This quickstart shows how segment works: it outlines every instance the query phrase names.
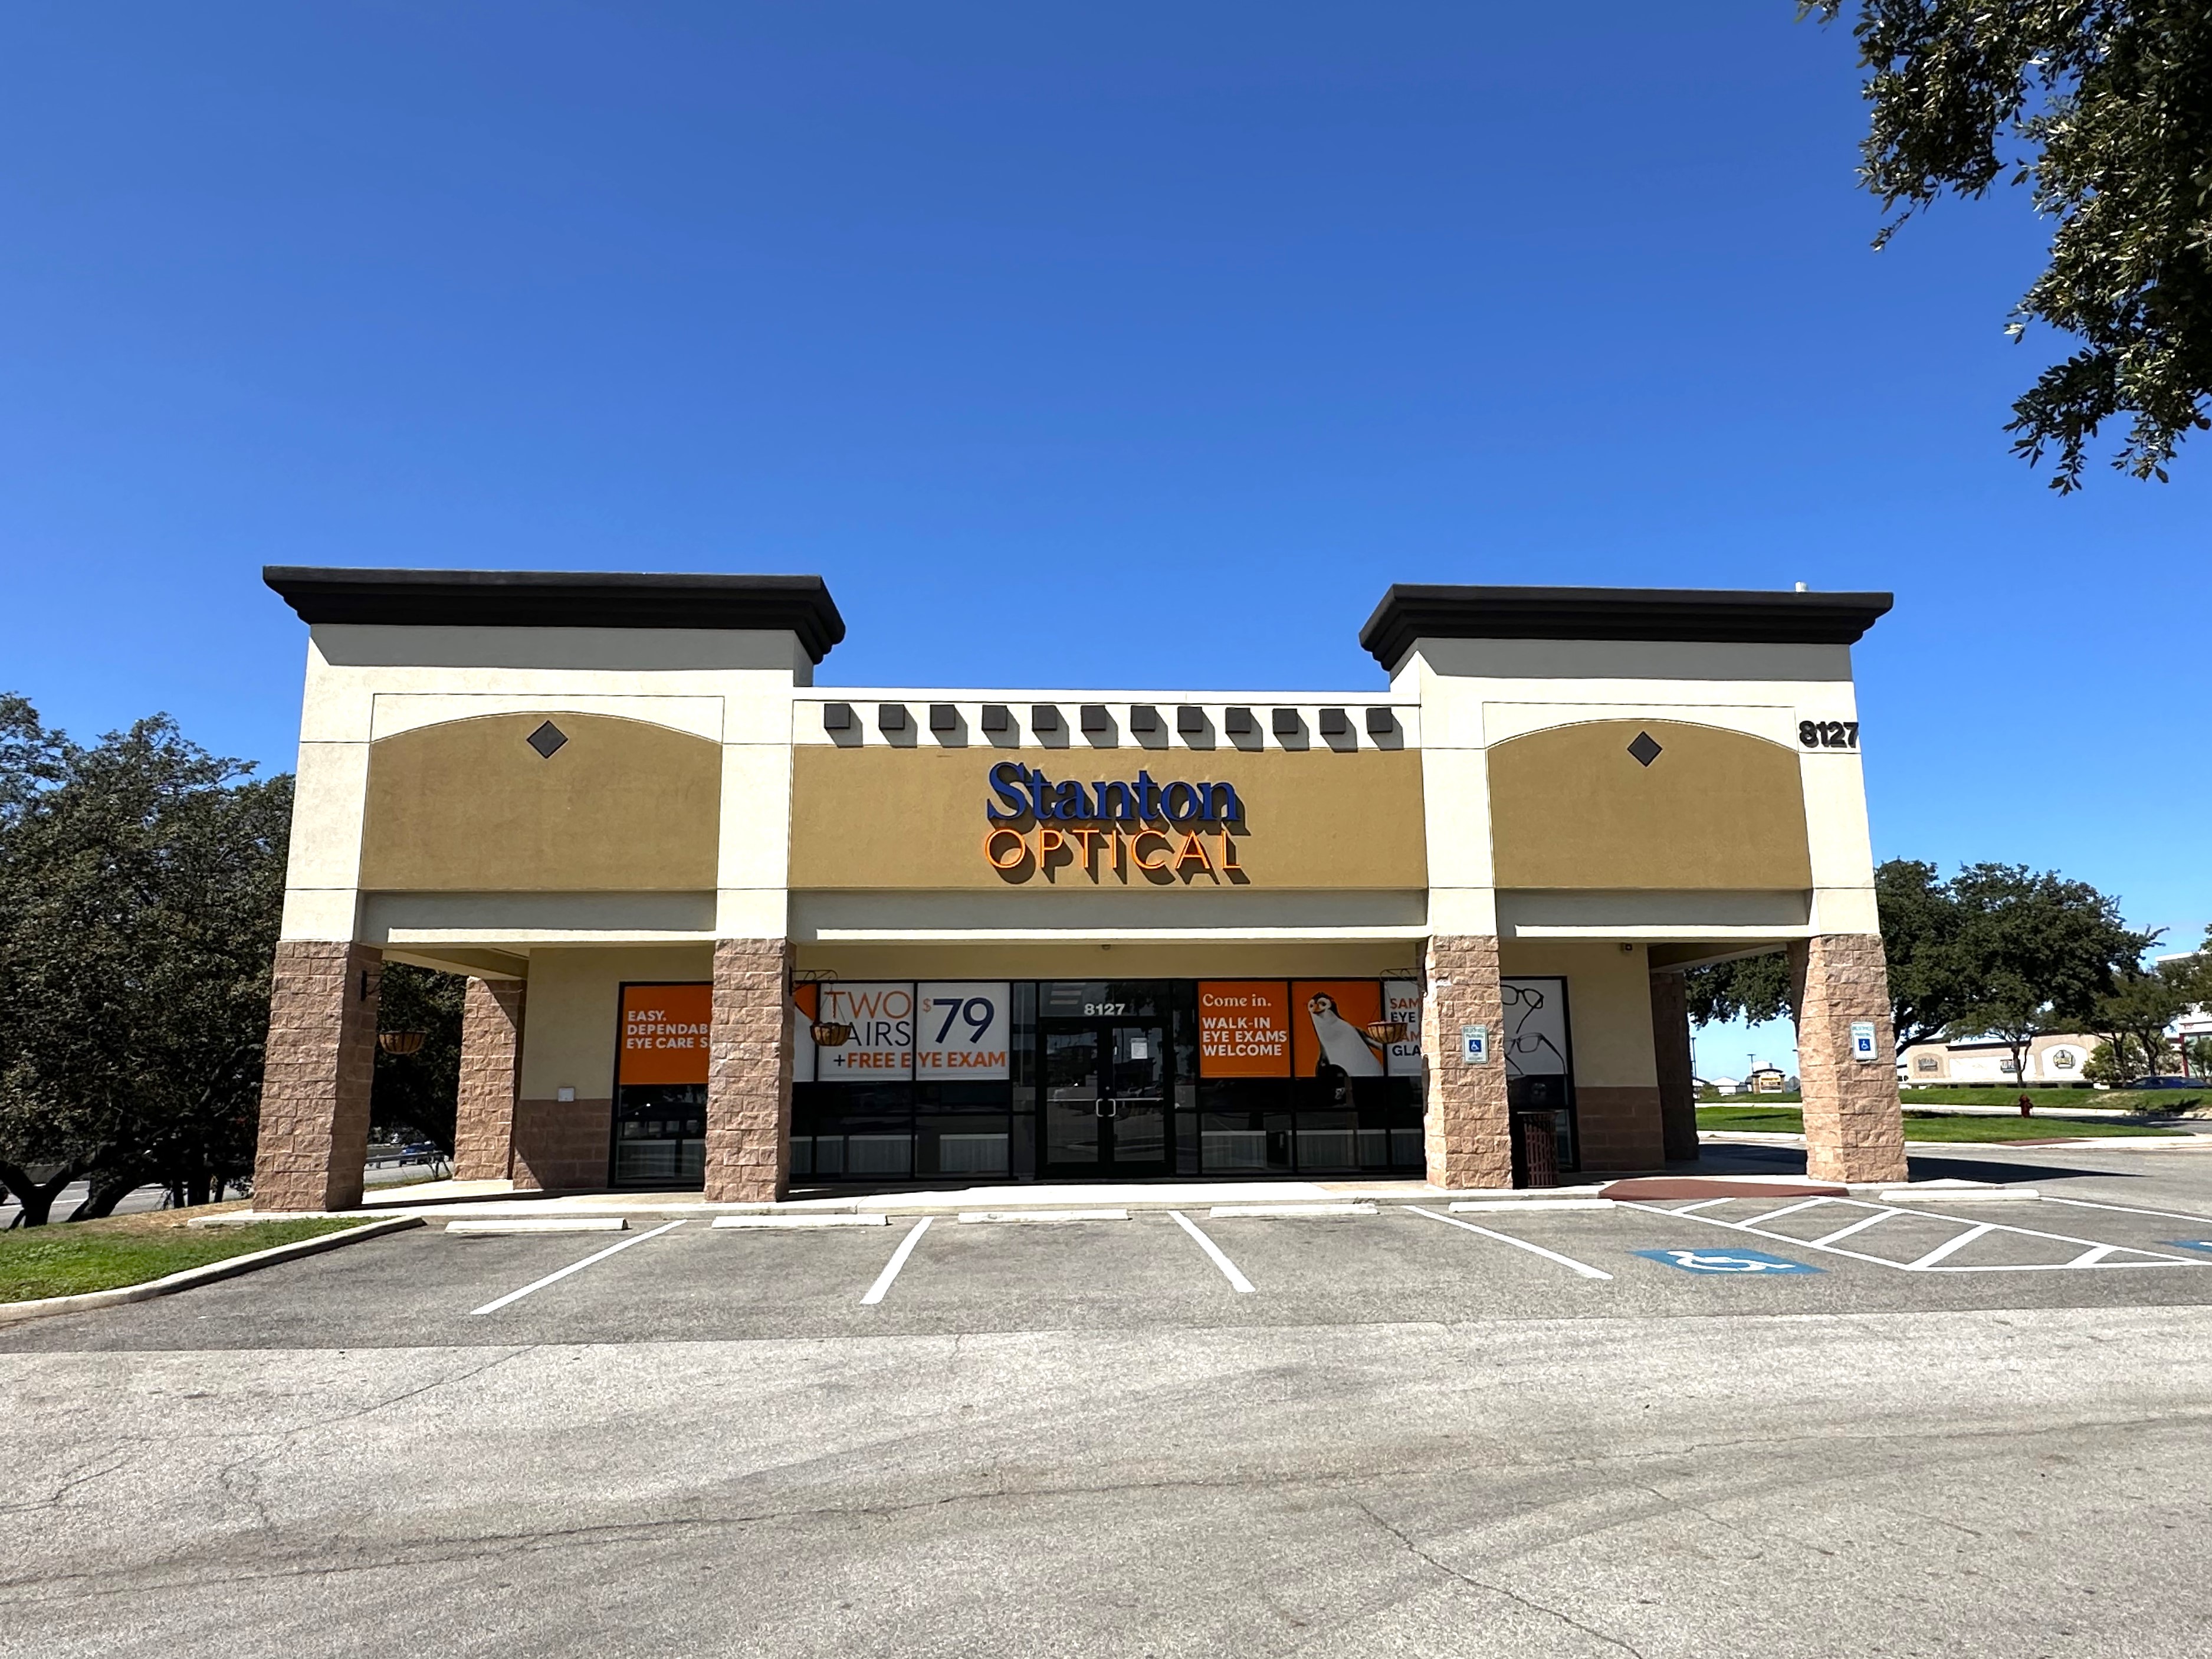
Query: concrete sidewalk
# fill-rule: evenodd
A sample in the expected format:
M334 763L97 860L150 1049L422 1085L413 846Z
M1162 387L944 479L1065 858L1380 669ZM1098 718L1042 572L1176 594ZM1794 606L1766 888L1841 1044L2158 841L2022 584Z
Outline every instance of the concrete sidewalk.
M1419 1181L1170 1181L1093 1183L1036 1182L806 1195L778 1203L714 1203L692 1192L516 1193L507 1182L428 1182L398 1193L369 1194L362 1209L371 1213L414 1213L430 1218L690 1218L724 1215L866 1213L912 1217L955 1214L966 1211L1115 1207L1139 1212L1224 1206L1358 1201L1400 1206L1479 1200L1515 1203L1598 1197L1614 1182L1661 1178L1692 1179L1753 1190L1772 1185L1804 1186L1803 1175L1711 1173L1690 1164L1667 1170L1624 1172L1553 1188L1448 1189ZM1855 1197L1894 1193L1993 1190L2003 1183L1948 1179L1849 1186ZM270 1218L250 1210L223 1218L227 1222Z

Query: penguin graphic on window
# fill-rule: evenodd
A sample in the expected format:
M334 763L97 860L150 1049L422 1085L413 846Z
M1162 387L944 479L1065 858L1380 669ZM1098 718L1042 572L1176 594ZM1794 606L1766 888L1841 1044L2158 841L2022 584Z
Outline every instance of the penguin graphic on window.
M1333 998L1325 993L1316 993L1308 1000L1307 1011L1327 1064L1350 1077L1382 1077L1386 1073L1382 1048L1359 1028L1343 1019Z

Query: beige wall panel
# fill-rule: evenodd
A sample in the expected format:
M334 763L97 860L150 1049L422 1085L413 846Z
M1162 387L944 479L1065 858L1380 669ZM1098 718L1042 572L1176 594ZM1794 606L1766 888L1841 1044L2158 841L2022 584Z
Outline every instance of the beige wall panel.
M307 741L300 745L288 860L287 885L297 889L353 889L360 866L358 854L368 773L368 745Z
M605 1101L611 1093L617 1049L620 984L626 981L709 981L712 976L712 945L669 946L534 948L530 955L520 1095L526 1100L553 1101L562 1086L574 1088L580 1101Z
M842 980L941 978L945 979L1280 978L1381 977L1417 968L1422 952L1419 941L1371 943L1237 944L1206 942L1023 944L1011 942L916 945L802 945L796 947L799 969L830 969Z
M1459 679L1610 682L1628 681L1682 682L1688 690L1699 682L1848 683L1851 678L1850 647L1844 645L1751 642L1437 639L1417 639L1408 660L1421 658L1436 676Z
M1427 886L1419 751L1277 751L1158 755L1130 749L1022 751L801 746L794 750L791 884L793 889L923 889L998 891L1013 886L1092 891L1121 887L1110 873L1095 884L1074 870L1062 869L1055 884L1035 875L1014 883L994 872L982 855L990 769L1006 759L1041 769L1054 779L1130 780L1143 767L1161 781L1225 781L1235 786L1244 807L1248 833L1236 837L1237 857L1253 888L1405 889ZM1132 872L1129 890L1151 890L1152 884Z
M658 724L718 742L722 741L725 720L722 697L682 696L604 696L580 693L555 696L536 693L479 691L468 693L378 692L374 698L373 737L380 739L421 727L494 714L532 713L539 719L564 713L605 715Z
M1570 1027L1576 1083L1580 1086L1656 1089L1657 1079L1647 957L1642 946L1623 951L1618 944L1505 941L1501 945L1501 973L1505 975L1563 975L1568 979Z
M562 714L556 722L570 740L546 760L525 741L544 716L526 713L485 717L411 731L371 744L360 878L363 888L416 891L712 890L716 884L721 750L718 745L659 726L596 715Z
M719 886L730 889L782 889L786 884L790 842L792 766L790 750L781 745L729 745L723 750L720 793Z
M1494 863L1490 836L1489 775L1481 751L1470 749L1440 749L1424 753L1425 805L1429 866L1433 887L1488 888L1494 885Z
M1493 854L1499 888L1650 890L1793 890L1812 886L1803 794L1796 754L1778 744L1716 728L1666 720L1632 720L1589 722L1540 732L1493 746L1488 752ZM1647 769L1627 749L1640 732L1649 732L1663 753Z

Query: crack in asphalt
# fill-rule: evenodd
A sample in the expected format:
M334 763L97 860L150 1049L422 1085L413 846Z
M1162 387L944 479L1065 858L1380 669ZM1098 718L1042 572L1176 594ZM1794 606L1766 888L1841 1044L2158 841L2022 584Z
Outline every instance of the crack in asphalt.
M1406 1532L1383 1517L1365 1502L1355 1500L1356 1506L1377 1527L1398 1540L1406 1550L1433 1569L1464 1584L1501 1597L1637 1659L1646 1659L1641 1650L1626 1641L1588 1624L1559 1609L1498 1583L1484 1580L1445 1563L1418 1543Z

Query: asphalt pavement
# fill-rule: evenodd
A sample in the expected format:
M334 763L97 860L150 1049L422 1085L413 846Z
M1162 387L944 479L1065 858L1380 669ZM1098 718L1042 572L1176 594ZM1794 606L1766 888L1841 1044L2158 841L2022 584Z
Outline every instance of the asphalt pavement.
M50 1653L831 1654L2086 1655L2212 1653L2212 1598L2197 1560L2212 1473L2212 1150L2028 1150L1916 1161L1916 1172L2032 1182L2038 1200L1898 1204L1773 1194L1510 1212L1384 1206L1376 1215L1269 1217L1137 1212L1126 1220L964 1224L949 1216L794 1232L639 1221L623 1234L466 1237L424 1228L150 1303L0 1331L0 1466L11 1471L15 1544L0 1567L0 1635Z

